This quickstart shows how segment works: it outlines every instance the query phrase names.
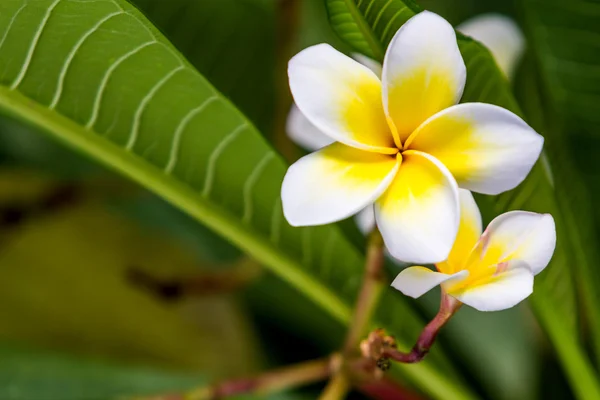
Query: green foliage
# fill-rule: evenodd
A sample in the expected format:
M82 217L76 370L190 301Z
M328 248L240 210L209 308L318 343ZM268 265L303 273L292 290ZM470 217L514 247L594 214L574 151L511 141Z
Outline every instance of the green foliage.
M291 228L282 214L279 190L287 165L265 140L282 118L275 104L277 71L284 63L277 23L283 2L267 0L29 0L0 1L0 112L19 119L153 191L270 269L282 282L269 275L249 289L243 298L300 336L310 335L326 351L348 322L362 274L363 252L338 227ZM89 202L20 223L18 230L2 230L0 308L0 398L30 400L93 398L148 394L194 387L217 375L236 375L257 369L261 363L252 328L230 297L205 299L177 305L167 304L123 282L132 263L163 277L197 268L190 251L171 244L170 235L194 244L203 256L211 252L230 261L239 255L174 212L165 212L163 205L145 198L129 204L144 227L161 226L164 237L150 238L97 203ZM468 79L463 100L494 103L521 114L547 138L547 154L520 187L499 197L478 197L487 219L514 208L553 213L559 230L558 247L551 266L536 278L536 288L530 302L539 322L557 352L578 399L600 399L597 378L580 340L589 336L600 349L600 314L595 311L599 293L594 286L600 279L594 265L600 213L595 209L597 172L596 161L599 81L597 45L599 6L586 1L526 0L521 4L535 58L523 69L517 89L519 104L488 50L477 42L458 33L458 43L466 63ZM468 312L456 318L424 364L395 366L393 376L438 399L475 399L474 392L497 398L503 379L490 383L494 375L512 367L471 371L490 360L501 365L502 345L483 353L483 349L496 339L482 336L477 343L464 341L465 327L478 330ZM381 61L389 41L400 26L421 8L411 0L298 0L310 19L299 22L305 32L295 44L312 44L331 33L320 8L326 8L333 29L342 40L342 44ZM36 154L69 173L64 176L82 177L99 170L33 139L30 132L18 124L1 122L3 155L23 145L19 158ZM391 290L385 292L374 323L394 334L403 350L412 344L424 322L408 300ZM0 210L18 204L29 208L55 184L18 174L0 174ZM211 372L178 373L72 358L14 347L5 337L102 356ZM481 335L515 320L505 314L490 324L480 319ZM447 354L464 353L450 364ZM312 301L310 308L297 299L303 296ZM226 346L235 356L222 356ZM494 338L511 331L499 329ZM517 345L506 351L525 351ZM147 333L141 341L139 327Z
M206 379L194 374L179 374L174 372L168 373L145 367L117 365L99 360L94 361L47 352L32 348L20 348L9 342L0 344L0 356L3 360L0 366L0 398L8 400L55 400L110 399L152 394L182 390L206 382Z
M173 371L167 372L137 365L119 365L101 360L82 359L78 357L66 357L62 354L44 351L34 348L19 347L9 342L0 343L0 356L2 360L0 367L0 398L7 400L88 400L138 398L145 395L149 396L159 393L172 393L210 383L206 378L198 374L184 373ZM240 400L292 400L309 399L313 396L281 393L268 396L250 395L235 397Z
M149 0L132 1L201 74L248 117L265 136L271 132L274 103L274 91L273 66L275 59L276 32L275 27L275 2L258 0L243 1L235 0L204 0L200 1L178 0L163 1Z
M569 233L561 238L570 242L571 250L569 256L571 268L577 272L576 280L584 306L583 318L589 326L589 335L595 348L597 365L600 361L600 316L597 309L600 296L597 286L600 276L597 265L599 255L597 244L599 238L597 228L600 218L596 205L598 200L597 181L597 149L600 144L598 128L600 77L597 37L600 33L597 19L600 14L600 4L582 1L559 1L541 2L527 0L522 5L532 50L532 59L523 75L521 98L527 98L523 92L528 87L532 93L541 93L537 102L527 104L526 111L535 116L543 125L548 137L548 156L554 172L557 198Z

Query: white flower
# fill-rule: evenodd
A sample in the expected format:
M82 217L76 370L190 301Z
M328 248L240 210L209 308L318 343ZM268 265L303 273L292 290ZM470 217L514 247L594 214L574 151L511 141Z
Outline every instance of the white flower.
M447 257L458 230L459 212L457 184L465 188L487 194L496 194L513 188L524 179L540 154L543 139L515 114L496 106L479 103L456 104L462 95L466 77L466 69L457 46L454 30L444 19L430 12L422 12L408 21L394 36L385 56L381 81L373 71L324 44L311 47L299 53L289 63L290 86L298 108L318 129L337 142L300 159L288 170L282 186L282 198L284 213L289 223L295 226L318 225L338 221L374 204L376 221L389 251L396 259L425 263L442 261Z
M506 74L508 78L512 78L519 60L523 54L525 46L525 39L520 29L513 20L505 16L498 14L483 14L470 19L457 26L457 30L481 42L489 49L501 70Z
M507 17L497 14L484 14L467 20L457 27L459 31L481 42L490 50L499 66L509 78L513 77L516 66L524 51L525 41L522 33L514 21ZM286 126L286 132L293 142L307 150L314 151L336 142L310 122L300 111L294 103L289 113ZM373 206L368 206L355 216L356 223L360 231L364 234L371 232L375 226L375 218ZM352 57L357 61L371 69L380 78L383 69L380 63L355 52Z
M512 307L532 294L534 276L543 270L548 264L554 251L556 242L555 224L552 215L521 211L513 211L500 215L491 222L483 234L480 213L470 191L460 189L461 209L461 221L457 238L447 260L435 265L439 273L421 266L410 267L402 271L391 284L407 296L417 298L440 283L445 293L468 305L481 311L497 311Z

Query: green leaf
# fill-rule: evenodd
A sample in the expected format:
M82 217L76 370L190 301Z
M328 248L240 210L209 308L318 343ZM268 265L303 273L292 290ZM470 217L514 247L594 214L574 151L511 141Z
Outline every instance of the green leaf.
M53 400L57 399L68 400L121 398L125 396L144 395L182 390L207 383L206 378L195 374L188 374L163 371L146 367L119 365L103 361L64 355L16 345L12 343L3 342L0 346L0 356L3 361L0 365L0 398L7 400Z
M144 395L150 396L159 393L174 393L209 384L209 380L202 375L157 369L136 365L123 365L96 359L91 359L45 351L8 342L1 342L0 347L0 397L4 400L92 400L133 398ZM249 395L235 398L249 400L277 400L308 399L312 396L297 394L278 393L270 396L258 395Z
M283 218L279 190L287 166L244 116L203 78L140 12L123 0L7 0L0 3L0 109L41 129L72 147L115 169L152 190L222 235L284 279L342 323L347 323L362 274L363 254L351 245L336 227L292 228ZM402 368L404 375L425 391L439 398L458 399L470 398L468 390L460 386L438 347L426 363ZM409 348L423 324L402 297L389 291L377 323L395 334L403 347Z
M175 303L160 301L141 285L135 285L131 277L134 270L165 278L196 276L207 265L200 265L191 250L156 230L140 227L94 200L85 200L81 187L64 189L56 182L27 171L0 171L0 211L3 216L9 209L21 215L20 220L1 229L0 266L4 272L0 284L0 337L60 348L75 352L100 355L117 359L206 371L214 378L253 373L260 368L257 346L249 319L231 297L221 296L182 299ZM63 197L64 205L56 200L53 207L40 206ZM140 340L140 327L144 327L144 337ZM68 191L75 194L69 200Z
M275 95L274 76L276 37L276 25L275 2L260 0L204 0L200 1L180 0L163 1L159 0L133 0L132 3L138 7L146 16L187 59L221 93L235 104L254 124L264 134L270 133L272 127Z
M600 145L598 130L598 116L600 112L600 58L597 39L600 35L597 18L600 13L600 4L581 0L540 2L528 0L522 4L532 50L532 60L527 76L523 79L522 98L532 97L524 91L535 86L544 100L529 106L526 110L539 114L546 124L548 156L552 164L561 167L554 170L557 196L569 234L568 238L573 246L569 255L570 266L577 272L576 279L583 303L582 310L590 331L589 335L596 354L596 365L600 364L600 315L598 311L600 274L596 264L600 256L597 245L600 238L594 225L598 226L600 215L595 205L600 198L596 189L598 172L596 148Z
M540 212L549 212L557 219L558 243L553 260L548 268L536 278L536 288L530 302L540 323L548 333L573 384L584 398L594 398L600 395L600 386L593 378L595 374L577 339L577 312L572 267L573 254L581 254L578 228L558 204L551 173L544 154L528 177L518 188L495 197L479 196L479 203L488 218L508 210L525 209ZM333 29L354 48L382 61L383 51L402 24L420 10L413 2L399 0L325 0ZM458 33L458 44L467 68L467 82L461 102L483 102L499 105L521 115L521 111L513 95L506 79L497 66L490 52L481 44ZM568 346L572 351L562 351ZM567 346L564 340L570 341Z

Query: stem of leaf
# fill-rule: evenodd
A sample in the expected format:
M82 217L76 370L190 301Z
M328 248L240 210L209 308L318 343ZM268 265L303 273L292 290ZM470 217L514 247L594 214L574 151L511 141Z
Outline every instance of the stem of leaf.
M336 400L343 399L351 388L349 378L345 372L339 372L334 375L328 383L326 387L319 397L319 400Z
M358 296L352 320L350 324L342 352L344 359L351 357L357 352L360 341L362 337L366 332L381 295L383 287L383 275L384 255L383 250L384 248L382 236L378 230L374 229L370 235L367 246L367 252L363 282ZM346 369L342 366L334 375L328 384L321 396L321 400L335 400L344 398L351 388Z
M382 236L378 230L374 229L370 235L367 246L367 252L363 282L357 300L352 320L350 324L343 350L344 354L351 354L358 350L358 346L361 339L366 332L383 290L383 267L384 263L383 242Z

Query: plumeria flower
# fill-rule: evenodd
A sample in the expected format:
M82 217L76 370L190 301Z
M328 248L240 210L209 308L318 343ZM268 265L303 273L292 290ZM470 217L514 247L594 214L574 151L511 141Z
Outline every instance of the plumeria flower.
M490 50L499 66L509 78L513 77L515 68L523 53L525 41L522 33L514 21L507 17L499 14L484 14L467 20L457 27L459 31L481 42ZM306 150L315 151L336 141L324 133L302 114L294 103L289 113L286 126L286 131L291 140ZM371 232L375 226L375 214L372 206L368 206L356 215L355 220L360 231L364 234ZM351 55L357 61L369 68L379 77L381 77L382 65L376 61L357 53Z
M457 26L457 30L471 37L484 44L490 51L494 57L499 67L506 75L509 79L513 77L517 66L524 52L525 46L525 40L523 34L515 22L511 19L505 16L498 14L491 13L477 16L470 19Z
M496 311L506 309L514 306L529 296L533 290L534 275L540 273L548 264L554 252L556 241L555 224L552 215L521 211L511 211L496 217L482 234L481 214L469 190L460 189L461 216L459 230L456 240L447 260L436 264L437 272L421 266L410 267L402 271L391 285L409 297L417 298L436 286L441 284L443 292L461 302L481 311Z
M288 70L291 90L298 108L312 123L336 142L302 158L289 168L282 184L282 201L285 217L292 226L322 225L344 219L373 204L378 227L391 254L398 260L427 263L445 261L457 234L459 219L458 186L486 194L496 194L513 188L525 178L542 151L543 139L518 116L498 106L480 103L458 104L465 84L466 69L458 48L453 28L442 18L430 12L422 12L409 20L394 36L385 55L381 80L368 68L325 44L316 45L302 51L290 61Z

